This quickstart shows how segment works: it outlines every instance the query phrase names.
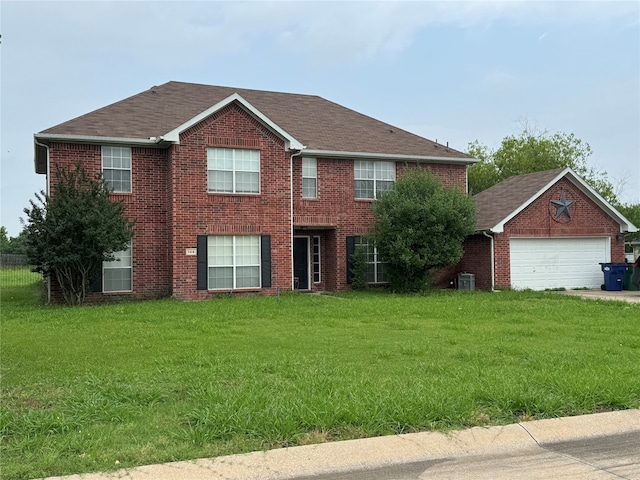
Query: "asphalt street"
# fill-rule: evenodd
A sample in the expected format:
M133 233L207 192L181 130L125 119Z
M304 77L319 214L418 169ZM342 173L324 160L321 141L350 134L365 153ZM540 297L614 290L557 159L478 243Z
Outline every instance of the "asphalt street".
M509 452L446 458L401 464L379 468L301 477L293 477L297 480L412 480L435 479L461 480L474 479L521 479L525 480L544 479L624 479L631 480L640 479L640 431L562 442L543 444L538 446L515 449Z

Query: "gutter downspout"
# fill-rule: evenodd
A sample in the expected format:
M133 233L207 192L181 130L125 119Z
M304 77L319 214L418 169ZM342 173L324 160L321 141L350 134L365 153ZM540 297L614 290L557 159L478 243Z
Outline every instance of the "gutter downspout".
M35 144L46 149L46 164L47 162L46 171L46 195L49 196L50 194L50 153L49 146L45 144L39 142L38 140L34 138ZM47 277L46 281L47 285L47 304L51 304L51 286L50 277Z
M491 235L487 234L487 232L483 230L483 235L490 239L491 261L491 292L495 292L495 269L494 248L494 237Z
M302 150L297 150L291 154L290 159L290 233L291 263L291 290L293 291L295 287L294 278L294 262L293 255L294 233L294 216L293 209L294 205L293 194L293 160L295 156L299 156L302 154Z

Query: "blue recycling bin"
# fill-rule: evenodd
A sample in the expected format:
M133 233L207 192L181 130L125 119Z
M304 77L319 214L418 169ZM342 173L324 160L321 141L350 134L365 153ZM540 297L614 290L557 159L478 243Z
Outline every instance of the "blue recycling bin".
M624 275L628 267L626 263L600 263L604 276L604 284L602 285L602 289L608 291L622 291Z

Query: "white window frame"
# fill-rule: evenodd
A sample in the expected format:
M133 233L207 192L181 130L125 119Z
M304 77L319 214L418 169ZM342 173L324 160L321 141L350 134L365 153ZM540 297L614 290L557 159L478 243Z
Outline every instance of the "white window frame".
M356 199L367 199L372 200L377 199L381 192L385 191L390 187L380 188L384 185L388 185L391 181L392 185L396 179L396 169L395 162L391 161L354 160L354 195ZM358 187L358 182L371 182L371 187L365 190L372 190L372 196L362 196L363 189Z
M255 289L261 288L262 279L261 274L262 261L261 256L261 237L258 235L209 235L207 239L207 286L208 290L232 290ZM239 258L242 239L250 239L257 240L256 251L252 254L256 257L256 261L251 263L241 263ZM216 240L230 240L231 254L230 261L226 263L219 263L214 260L217 246L212 244ZM231 286L212 286L212 269L231 269L231 278L232 282ZM257 268L257 284L238 286L239 283L238 270L245 267L248 268Z
M133 253L131 244L129 244L128 248L125 250L114 252L115 259L111 261L103 262L102 269L102 291L105 293L118 293L133 292ZM129 270L129 284L130 288L126 289L107 289L106 287L107 283L105 278L108 271L114 271L117 270ZM124 265L123 261L127 261L128 265Z
M311 248L312 255L312 269L313 283L321 283L321 243L320 236L312 236L312 250Z
M130 147L112 146L101 146L102 170L102 174L113 193L132 193L132 153ZM121 178L118 180L117 181L107 177L106 172L120 173ZM127 179L121 177L128 176L128 189L121 187L123 181L127 183ZM114 182L117 182L118 188L114 188Z
M369 243L364 237L360 236L356 237L355 246L356 249L361 248L365 248L366 262L368 266L367 277L367 283L372 284L384 284L388 283L388 278L383 279L378 278L387 273L380 267L387 264L381 259L377 249L374 244ZM369 280L369 275L372 270L374 282Z
M231 194L254 195L260 194L260 169L261 165L260 154L260 150L250 149L244 149L209 147L207 150L207 187L209 193ZM239 189L239 180L242 174L257 174L257 181L256 188L251 190ZM231 173L231 188L214 188L212 180L217 171L220 174L227 174ZM247 160L250 162L257 161L257 168L244 168L240 165ZM247 151L249 155L256 155L258 159L245 159L241 158ZM230 154L230 158L224 158L225 154ZM222 157L219 155L224 152Z
M317 174L317 159L313 157L302 157L302 197L305 198L314 199L318 198L318 192L317 187L318 183Z

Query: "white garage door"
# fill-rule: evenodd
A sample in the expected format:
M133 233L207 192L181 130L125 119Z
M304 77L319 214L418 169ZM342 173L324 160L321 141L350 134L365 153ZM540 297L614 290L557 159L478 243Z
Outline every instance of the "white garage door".
M552 288L599 288L604 282L604 277L599 262L610 262L610 254L609 237L576 237L571 238L513 238L510 241L511 283L513 288L540 290Z

